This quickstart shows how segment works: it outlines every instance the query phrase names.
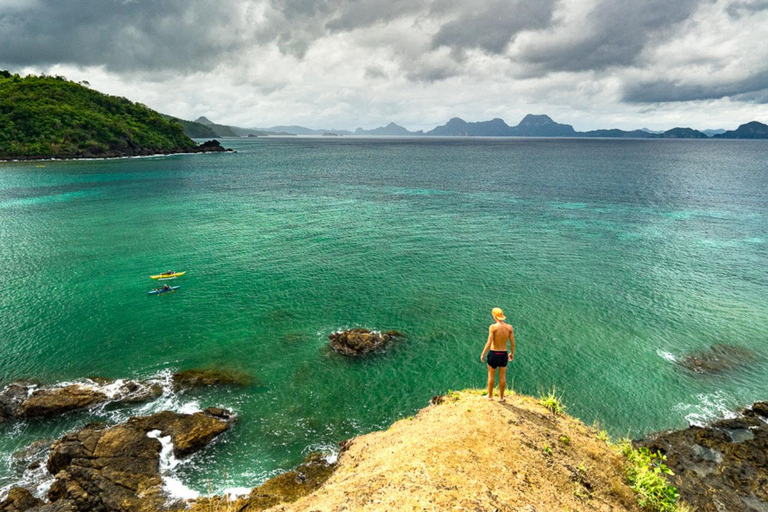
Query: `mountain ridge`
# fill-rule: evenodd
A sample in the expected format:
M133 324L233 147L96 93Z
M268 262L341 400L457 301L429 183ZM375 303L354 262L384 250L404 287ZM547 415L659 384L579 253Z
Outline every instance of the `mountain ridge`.
M576 131L571 124L558 123L546 114L527 114L517 125L511 126L499 117L486 121L467 121L458 117L451 118L446 123L426 132L422 130L412 131L391 121L386 125L371 129L358 128L354 131L334 129L312 129L297 125L278 125L267 128L245 128L229 125L218 124L201 115L195 122L179 120L189 135L198 138L205 137L191 133L202 133L203 126L213 130L216 137L235 137L279 135L320 136L326 135L385 136L436 136L441 137L464 136L501 137L551 137L671 139L669 138L700 139L723 138L731 139L756 138L768 138L768 125L755 121L741 125L736 130L710 129L702 131L686 127L677 127L664 131L656 131L645 128L633 130L623 130L615 128L584 131Z

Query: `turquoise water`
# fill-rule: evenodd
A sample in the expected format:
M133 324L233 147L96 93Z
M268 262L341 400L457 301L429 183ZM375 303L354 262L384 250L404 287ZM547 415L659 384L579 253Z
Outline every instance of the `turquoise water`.
M635 435L677 426L768 397L768 145L761 141L715 141L287 138L225 141L239 153L116 160L0 164L0 384L31 377L48 384L91 376L146 378L179 369L214 366L248 372L258 380L248 389L211 389L165 396L156 403L69 416L63 420L0 424L0 488L21 475L9 454L38 438L53 438L88 421L120 419L165 408L185 410L215 405L234 409L240 418L233 431L177 470L184 484L202 492L255 484L298 463L309 450L331 449L338 441L385 426L422 408L435 393L484 385L485 367L479 360L493 306L501 306L516 329L519 350L508 375L518 391L535 395L556 385L571 413L590 423L597 419L613 433ZM327 350L327 333L352 326L404 331L407 340L370 359L349 360ZM680 368L674 359L719 342L754 349L758 358L746 367L718 376L695 375ZM168 269L187 270L178 293L157 297L145 295L153 284L147 275Z

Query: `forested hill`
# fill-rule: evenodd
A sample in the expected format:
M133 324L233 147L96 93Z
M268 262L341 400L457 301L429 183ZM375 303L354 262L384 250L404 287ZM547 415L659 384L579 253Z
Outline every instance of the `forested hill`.
M121 97L109 96L59 76L19 76L0 70L0 159L117 157L197 151L203 150L185 134L180 124L168 120L149 108ZM209 145L206 150L217 150Z

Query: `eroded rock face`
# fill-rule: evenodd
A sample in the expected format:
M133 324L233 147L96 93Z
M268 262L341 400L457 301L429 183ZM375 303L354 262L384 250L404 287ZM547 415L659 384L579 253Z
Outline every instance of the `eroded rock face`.
M229 412L216 408L189 415L170 412L162 412L151 416L131 418L128 422L119 425L89 424L78 431L65 436L52 445L46 469L56 477L48 495L51 504L70 503L77 511L130 512L163 509L165 500L162 488L163 482L159 470L161 443L154 437L148 437L148 433L159 430L161 436L170 436L177 456L188 455L198 450L231 426Z
M192 369L179 372L173 374L172 378L174 390L178 391L187 389L219 385L238 386L244 387L253 384L253 377L249 374L233 370L219 369Z
M236 510L240 512L253 512L262 511L279 504L294 502L320 488L332 474L336 466L328 461L321 453L313 452L306 457L302 463L295 470L284 473L268 480L261 485L252 489L247 498L241 498L232 506L225 497L201 498L191 505L191 512L206 512L212 510Z
M109 402L139 402L154 398L162 394L162 389L158 384L127 380L110 381L99 379L65 386L39 387L30 385L15 383L5 387L0 393L0 419L20 419L52 417L72 411L91 408Z
M667 464L675 474L668 479L678 488L681 498L699 512L728 512L768 510L768 402L760 402L745 410L736 418L717 421L706 427L691 426L687 429L657 434L637 443L667 456Z
M359 356L380 350L387 346L392 340L403 336L397 331L388 331L384 333L361 328L355 328L336 332L329 335L330 347L335 351L344 355L351 356Z
M12 512L23 511L37 507L43 504L43 501L35 497L26 489L18 487L15 487L10 490L6 500L0 503L0 511L5 512Z
M21 403L22 417L29 418L53 416L78 409L82 409L108 401L107 395L99 391L79 385L72 385L64 387L35 390Z
M694 352L689 354L679 362L682 366L696 373L707 374L712 374L721 373L734 370L747 365L755 361L757 356L754 352L746 348L727 344L716 344L707 349Z

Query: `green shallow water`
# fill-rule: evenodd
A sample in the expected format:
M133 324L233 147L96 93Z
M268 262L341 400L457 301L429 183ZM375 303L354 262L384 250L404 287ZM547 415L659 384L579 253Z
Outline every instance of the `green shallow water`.
M224 438L178 467L177 477L198 491L253 485L296 464L312 449L332 450L337 442L387 425L420 409L435 393L484 385L485 367L479 360L493 306L502 306L516 329L519 350L508 375L518 391L535 395L556 385L571 413L588 422L598 420L615 434L639 435L709 417L768 396L768 143L761 141L668 141L489 139L290 139L227 140L238 154L179 156L122 160L0 164L0 382L32 378L48 384L92 376L145 378L178 369L215 366L249 372L258 382L248 389L211 389L164 397L156 403L69 416L62 420L0 424L0 488L22 475L9 455L37 438L53 438L88 421L121 419L166 408L185 410L214 405L235 409L240 421ZM405 331L407 340L374 357L352 361L327 350L327 333L352 326ZM719 342L752 349L758 355L753 363L723 375L701 376L682 370L673 359ZM187 270L178 293L151 298L149 274L168 269Z

